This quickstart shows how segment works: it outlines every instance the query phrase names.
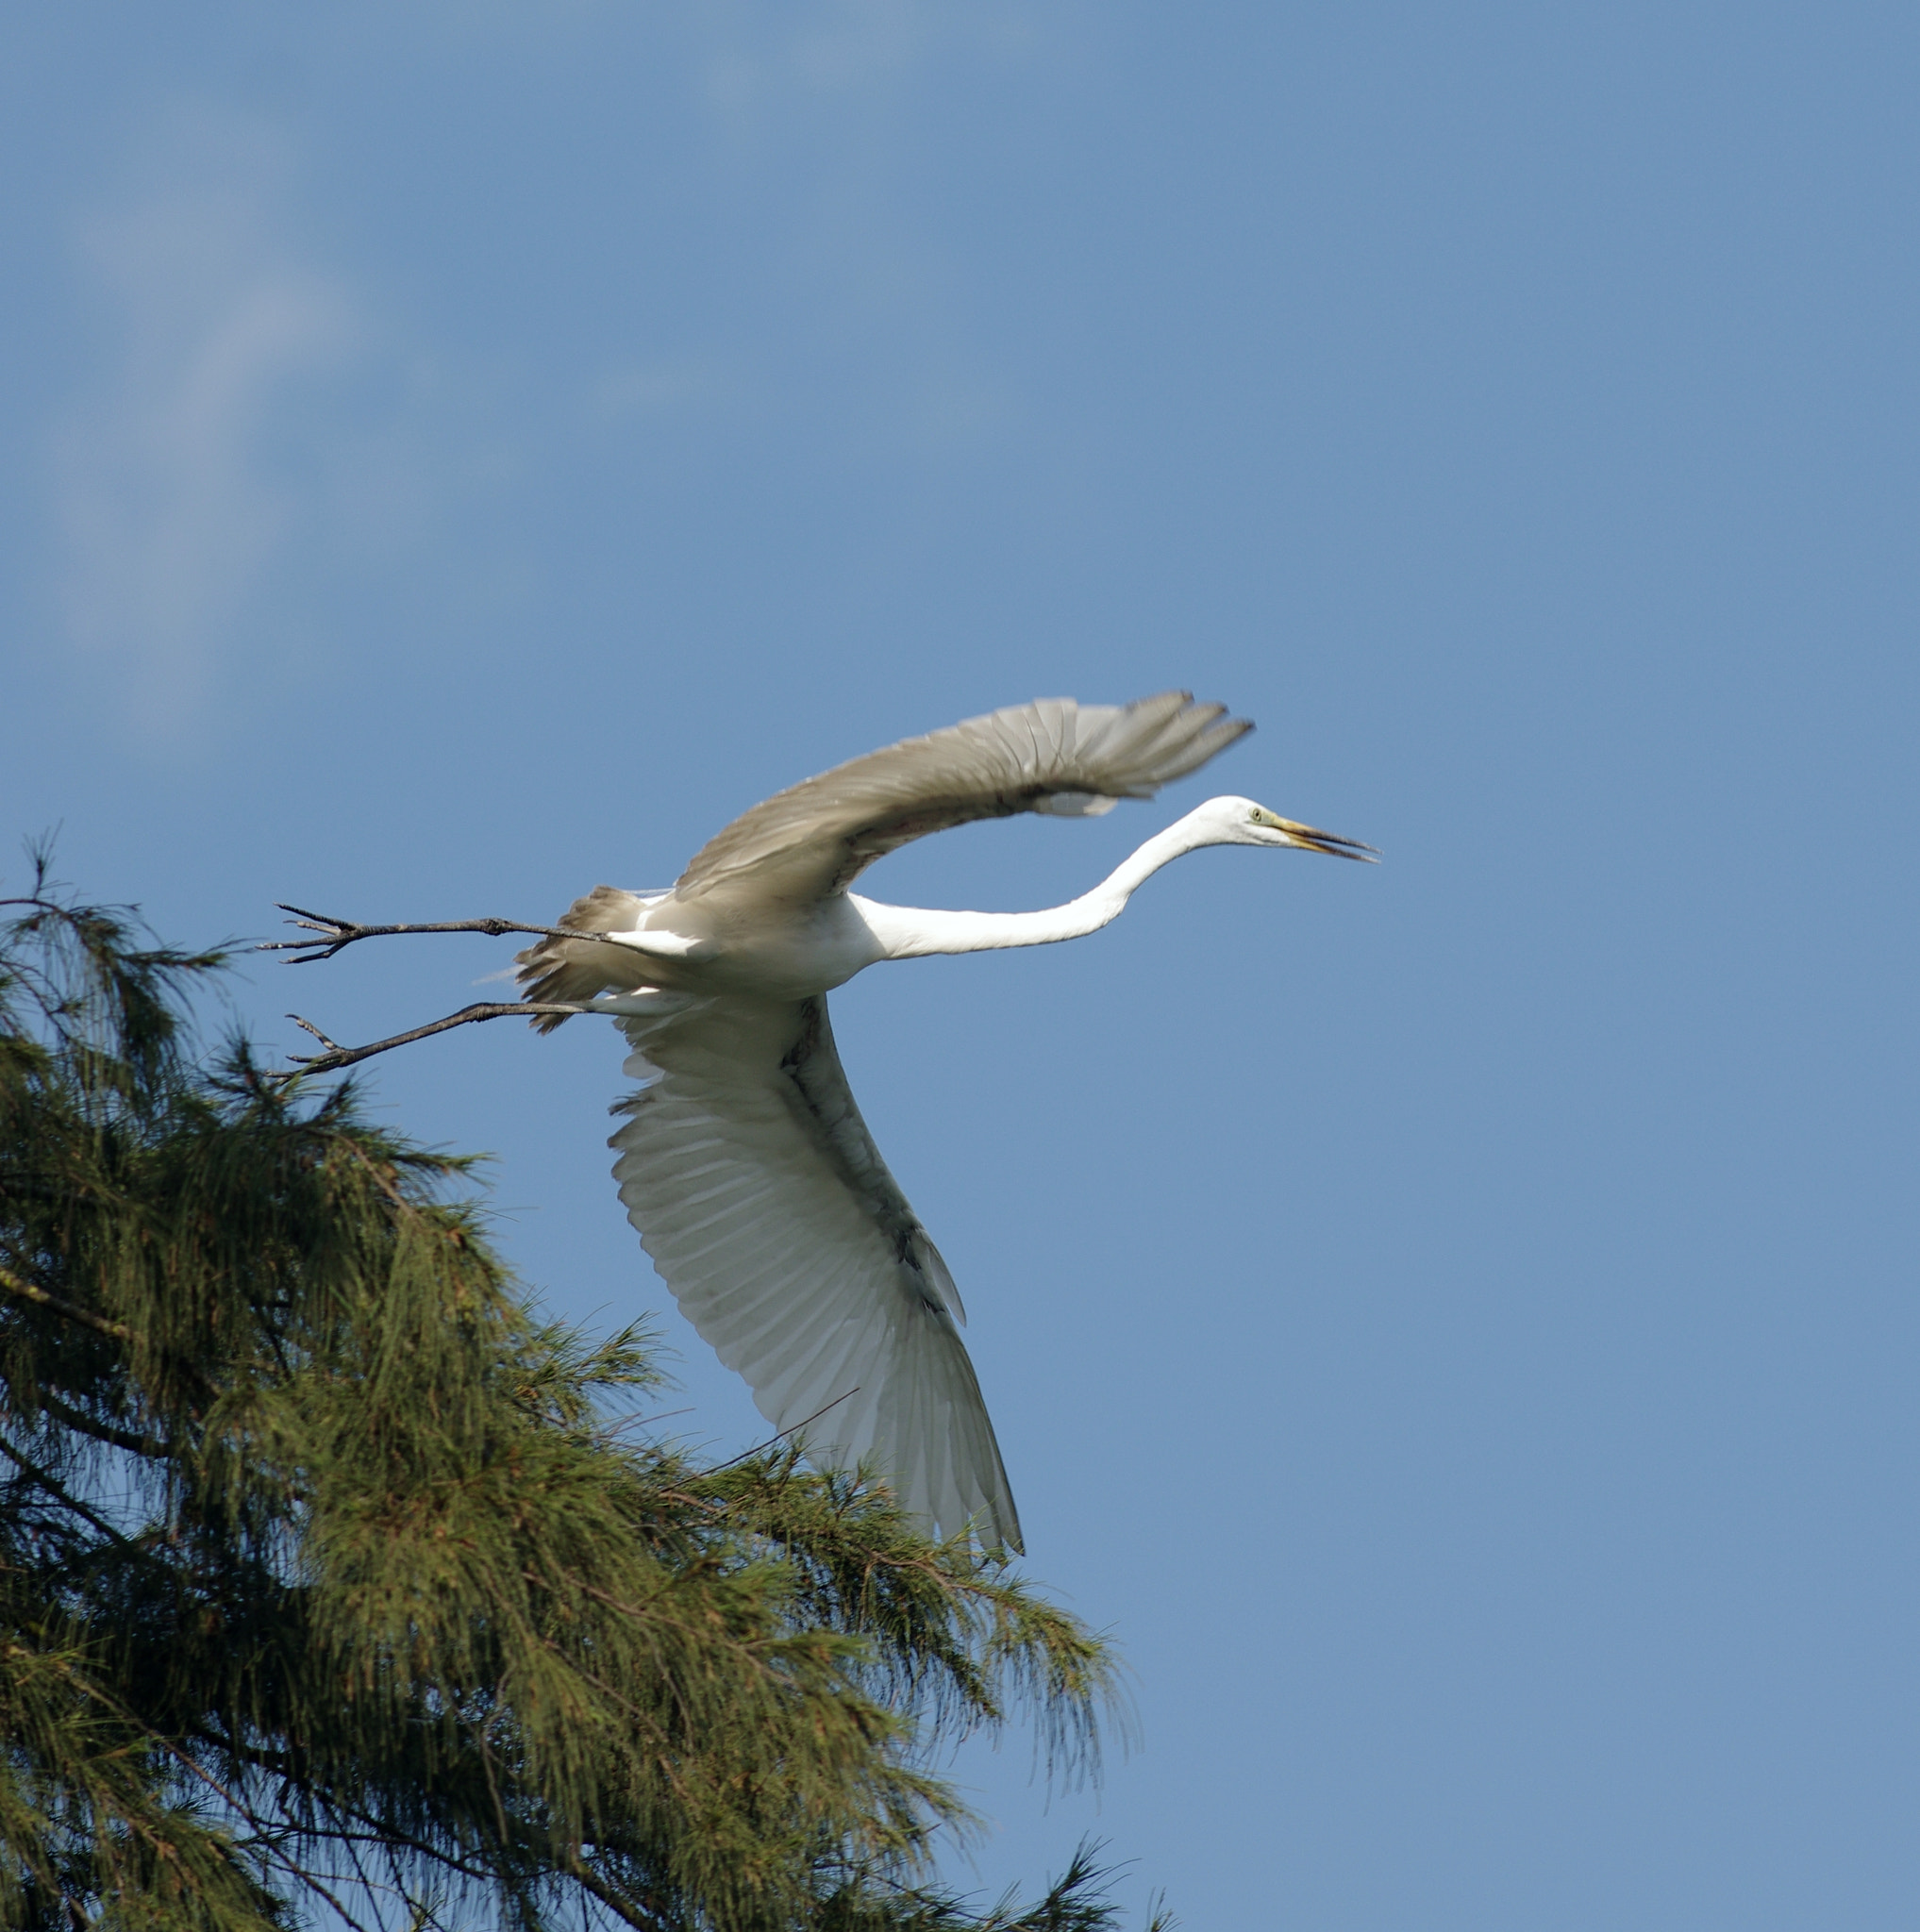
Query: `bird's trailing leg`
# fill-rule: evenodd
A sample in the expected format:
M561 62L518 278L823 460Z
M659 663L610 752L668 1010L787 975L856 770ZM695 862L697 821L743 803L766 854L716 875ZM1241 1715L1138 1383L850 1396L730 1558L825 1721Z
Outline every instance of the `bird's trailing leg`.
M263 942L256 950L292 952L296 956L286 963L298 964L328 959L348 945L370 937L419 934L474 932L498 937L512 932L573 941L618 943L612 935L490 918L426 924L368 925L330 917L281 903L278 908L297 916L286 922L317 936L309 940Z
M476 1003L438 1021L360 1047L347 1048L334 1041L299 1015L286 1015L320 1041L326 1052L312 1057L292 1057L297 1071L286 1078L334 1072L375 1056L459 1025L505 1017L555 1015L569 1016L593 1009L578 1004L527 1003Z
M331 1073L398 1047L464 1024L506 1017L561 1018L595 1011L625 1015L657 1012L663 1004L682 1005L685 996L642 988L589 1004L536 1001L476 1003L445 1017L394 1036L359 1047L343 1047L298 1014L287 1015L320 1042L325 1051L315 1056L293 1057L294 1070L283 1077ZM287 922L315 936L307 940L263 942L257 950L291 952L294 957L286 963L300 964L329 958L348 945L371 937L434 933L476 932L491 936L523 933L554 939L621 944L633 937L529 924L493 917L464 921L366 925L282 903L279 908L295 916ZM659 950L684 951L687 943L675 935L663 935Z

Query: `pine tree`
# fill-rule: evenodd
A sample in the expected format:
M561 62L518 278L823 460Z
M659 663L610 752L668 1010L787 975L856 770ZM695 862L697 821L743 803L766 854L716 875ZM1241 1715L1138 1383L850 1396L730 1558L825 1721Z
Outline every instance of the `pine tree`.
M490 1243L470 1167L369 1124L352 1091L267 1075L242 1043L196 1057L190 1002L223 958L146 942L127 913L75 905L42 878L0 932L0 1913L22 1928L514 1925L620 1922L653 1932L1103 1927L1113 1919L1085 1854L1037 1907L976 1909L925 1883L933 1836L967 1819L951 1788L927 1769L933 1744L1029 1709L1051 1762L1069 1774L1089 1767L1112 1663L1096 1638L966 1542L920 1537L876 1484L810 1473L783 1447L708 1467L634 1426L631 1405L659 1382L642 1333L594 1342L541 1316Z

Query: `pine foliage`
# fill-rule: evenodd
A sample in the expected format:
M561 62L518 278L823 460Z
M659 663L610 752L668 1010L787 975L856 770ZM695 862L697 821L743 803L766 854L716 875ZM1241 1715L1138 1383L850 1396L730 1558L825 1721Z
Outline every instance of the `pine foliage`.
M1085 1769L1111 1666L1096 1638L966 1543L922 1539L874 1485L808 1473L780 1450L707 1468L614 1417L658 1380L639 1333L594 1343L539 1317L491 1246L464 1160L426 1151L368 1123L349 1089L288 1088L234 1045L207 1066L193 1058L187 1002L222 960L145 942L126 914L74 905L42 883L0 932L0 1919L34 1931L82 1924L243 1932L293 1924L625 1924L659 1932L1089 1931L1112 1923L1098 1874L1084 1857L1037 1907L977 1909L925 1884L930 1834L967 1821L951 1789L927 1768L934 1743L1028 1710L1059 1769Z

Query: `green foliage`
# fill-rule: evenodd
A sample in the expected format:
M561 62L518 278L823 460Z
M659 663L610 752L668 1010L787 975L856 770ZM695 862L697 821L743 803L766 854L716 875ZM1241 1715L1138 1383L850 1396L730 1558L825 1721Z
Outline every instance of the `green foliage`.
M783 1451L709 1469L614 1420L613 1407L657 1383L641 1335L594 1343L537 1318L490 1244L461 1160L428 1153L367 1123L348 1088L318 1092L262 1074L242 1046L199 1065L182 1016L221 958L142 944L126 916L66 903L41 882L0 936L0 1923L25 1927L259 1928L303 1923L424 1926L491 1919L524 1928L611 1919L648 1928L1085 1932L1114 1922L1085 1857L1037 1907L975 1909L923 1884L931 1833L967 1821L926 1755L937 1742L1031 1709L1052 1763L1069 1775L1089 1766L1110 1664L1097 1639L965 1543L921 1538L876 1485L808 1473Z

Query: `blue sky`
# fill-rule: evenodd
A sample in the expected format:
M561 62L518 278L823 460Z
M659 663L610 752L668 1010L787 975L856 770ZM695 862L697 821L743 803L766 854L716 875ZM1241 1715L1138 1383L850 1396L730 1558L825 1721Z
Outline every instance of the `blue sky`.
M1916 1898L1914 979L1917 19L1895 6L879 5L110 5L74 0L0 25L4 826L59 829L62 872L187 941L271 934L279 898L362 918L550 917L591 884L659 885L735 810L847 755L1033 694L1114 701L1179 684L1261 724L1205 777L1097 822L993 824L924 842L869 874L877 897L1011 909L1064 899L1212 789L1383 846L1378 871L1237 850L1196 855L1153 881L1115 928L1067 948L877 969L835 997L841 1045L877 1138L957 1273L1039 1576L1119 1641L1134 1671L1142 1742L1091 1795L1042 1797L1018 1742L956 1761L993 1827L954 1877L1034 1882L1092 1829L1197 1927L1489 1932L1907 1927ZM506 1024L437 1040L377 1066L376 1100L425 1140L491 1150L504 1242L563 1309L606 1322L658 1308L693 1408L669 1425L726 1454L760 1437L751 1404L675 1315L617 1208L604 1146L618 1044L578 1024L543 1042ZM246 975L239 1015L284 1051L290 1005L350 1041L450 1010L508 947L449 939Z

